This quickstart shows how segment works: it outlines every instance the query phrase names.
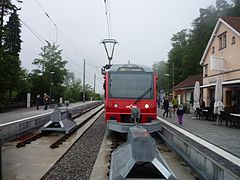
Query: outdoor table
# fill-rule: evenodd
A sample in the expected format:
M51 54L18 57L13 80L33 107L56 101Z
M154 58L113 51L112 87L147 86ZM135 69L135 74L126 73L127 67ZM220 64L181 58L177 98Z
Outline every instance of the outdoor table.
M229 114L236 117L240 117L240 114L232 113Z
M240 114L232 113L230 113L230 116L232 116L231 126L236 126L236 124L240 125Z
M201 110L203 115L204 117L205 115L205 120L208 120L209 119L208 114L209 110L208 112L208 109L203 109Z

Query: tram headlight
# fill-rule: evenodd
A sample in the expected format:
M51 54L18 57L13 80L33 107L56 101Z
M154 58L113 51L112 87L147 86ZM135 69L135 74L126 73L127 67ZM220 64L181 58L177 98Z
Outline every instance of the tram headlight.
M149 108L149 104L145 104L145 108Z
M118 108L118 104L114 104L114 107L117 108Z

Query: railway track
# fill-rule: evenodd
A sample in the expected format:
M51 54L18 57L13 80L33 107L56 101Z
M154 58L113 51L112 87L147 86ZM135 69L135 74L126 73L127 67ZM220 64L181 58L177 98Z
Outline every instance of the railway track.
M176 176L180 179L187 179L191 180L198 179L198 178L187 165L177 154L168 147L158 133L154 133L150 135L155 139L156 145L158 150L169 166L174 172ZM109 178L110 169L111 165L111 154L114 150L127 141L127 135L124 135L116 133L112 133L107 137L107 141L109 141L111 142L110 146L109 146L111 150L110 149L108 153L109 165L107 166L108 170L106 172L105 178ZM91 177L90 180L92 180L95 178Z
M79 129L82 127L90 120L99 112L104 108L102 107L93 114L88 117L82 121L80 122L77 121L77 127L73 129L68 133L64 135L57 140L49 146L53 149L59 147L60 143L61 144L73 134ZM85 113L81 114L82 115L90 111L95 108L97 107L93 107L83 112Z
M109 162L107 174L107 176L108 178L110 173L111 159L111 153L116 149L122 144L126 142L127 140L127 134L123 134L116 132L111 132L111 133L108 138L109 138L111 142L111 146L110 147L111 149L109 155Z
M68 139L64 136L59 137L59 134L50 133L48 136L43 136L39 139L38 139L33 143L29 144L22 148L16 148L16 142L12 142L7 144L3 147L3 164L5 165L3 169L3 175L4 179L10 179L14 175L16 178L17 174L21 172L21 177L26 177L22 179L41 179L44 174L47 174L52 165L59 161L68 151L75 142L88 130L98 117L102 114L104 110L103 111L104 106L102 105L98 107L91 110L85 110L88 111L77 118L75 120L79 127L74 131L76 132L72 131L72 136L67 135ZM65 141L62 146L59 147L57 151L52 151L52 149L48 148L51 143L54 148L63 142L63 138ZM17 170L14 168L14 164L22 164L22 166ZM33 170L31 169L37 169L33 172L28 172ZM58 139L62 139L61 141Z
M18 148L23 147L27 144L29 144L33 141L35 141L43 136L48 135L49 135L49 133L43 132L36 131L38 132L31 133L34 135L27 136L24 138L23 136L23 140L22 140L18 143L17 143L16 147ZM77 123L77 127L72 129L69 133L63 135L53 143L49 147L53 149L56 148L72 135L74 133L90 119L86 119L86 120L78 124ZM79 113L75 114L74 115L70 117L73 120L85 114L99 106L99 104L96 104L92 106L85 109L82 109Z

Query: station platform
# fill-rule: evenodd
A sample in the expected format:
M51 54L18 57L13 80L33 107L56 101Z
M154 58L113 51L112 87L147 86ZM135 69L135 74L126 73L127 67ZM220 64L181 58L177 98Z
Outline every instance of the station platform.
M186 130L195 135L213 144L218 147L227 151L233 155L238 156L236 157L240 158L240 143L239 139L240 135L240 128L239 128L226 127L224 122L222 125L216 125L216 121L211 121L199 119L197 119L193 113L189 114L184 114L183 119L183 125L178 125L177 115L173 113L172 117L163 117L163 114L164 110L162 109L158 109L158 116L180 127L185 130Z
M53 112L54 108L48 108L47 110L43 110L44 108L44 106L40 106L38 111L36 107L24 108L15 109L8 112L2 113L0 113L0 125L11 122L21 119L27 118L33 116L40 115L46 113ZM70 103L68 107L69 108L83 104L83 102L79 102L75 103ZM88 103L87 101L84 103Z
M194 113L190 114L184 114L183 119L183 124L179 125L176 114L172 114L171 117L163 117L164 109L158 109L158 118L161 122L162 129L161 132L161 136L168 145L175 151L192 167L202 179L214 179L218 177L217 179L240 179L240 144L239 140L240 130L239 128L234 128L225 126L225 124L221 125L217 124L216 121L200 120L196 118Z

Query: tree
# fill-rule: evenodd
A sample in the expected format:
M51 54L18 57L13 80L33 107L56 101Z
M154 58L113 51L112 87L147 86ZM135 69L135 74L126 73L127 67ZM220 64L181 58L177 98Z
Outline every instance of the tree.
M228 3L226 0L216 0L216 8L218 12L219 16L225 16L227 12L227 10L231 8L232 6L229 4Z
M86 92L86 100L88 101L92 99L93 100L100 100L101 98L100 94L94 92L93 88L88 84L87 84L85 88Z
M82 80L78 79L73 81L66 87L66 89L64 93L64 98L65 100L69 100L71 102L75 102L80 101L82 89L83 89L82 86L81 81Z
M68 71L64 81L64 85L67 86L68 86L75 82L76 78L75 80L75 76L73 72Z
M26 95L29 91L30 92L31 87L31 83L29 74L27 70L25 69L21 69L19 76L19 79L16 83L17 88L18 87L16 98L17 101L21 101L21 102L26 100Z
M20 29L21 26L19 18L16 10L14 10L11 14L9 18L9 20L5 26L4 26L6 31L6 35L4 38L4 43L5 51L9 54L14 56L19 57L19 55L21 48L21 43L22 41L20 37L21 30Z
M171 39L173 48L170 50L169 55L168 54L169 59L167 63L167 71L170 76L169 77L170 79L174 79L174 85L181 81L185 78L183 67L183 59L185 55L186 50L188 46L188 44L189 34L187 29L185 29L181 31L173 35L173 36ZM173 70L174 72L174 77L173 76ZM169 86L172 87L172 86L173 85ZM177 73L177 76L175 76L176 75Z
M38 67L32 71L34 73L32 74L33 86L32 91L34 95L46 93L49 94L51 93L53 98L55 99L59 99L57 98L63 97L64 89L65 88L61 85L64 83L65 78L67 74L67 68L66 70L65 66L67 63L67 61L63 60L61 55L62 51L63 50L59 50L59 46L57 46L53 44L48 43L47 45L41 48L42 52L38 55L42 56L40 58L36 58L32 63Z
M172 48L169 53L168 57L167 70L168 72L173 72L173 63L174 65L174 71L177 76L175 76L175 85L189 76L198 74L202 72L202 68L199 63L212 33L217 21L220 16L224 16L234 11L236 15L235 8L238 0L234 1L235 6L228 4L226 0L216 0L216 7L210 5L207 9L202 8L199 10L201 15L194 20L192 25L192 29L188 30L185 29L173 35L172 40L171 38L172 44ZM170 76L174 73L169 73ZM238 11L240 13L239 8Z
M152 67L154 72L156 72L158 76L158 92L159 92L164 89L167 90L168 84L165 74L167 73L167 63L164 61L160 61L158 62L154 62L153 67Z
M227 12L227 16L240 16L240 0L232 0L233 4L233 5L230 9L229 8Z
M21 44L22 40L20 38L20 34L21 32L20 27L21 27L16 9L11 14L9 18L9 20L4 27L6 36L3 38L4 42L3 41L4 51L5 55L6 53L5 59L2 60L5 65L8 68L3 69L3 71L6 71L6 76L4 76L4 79L8 81L6 88L9 92L9 97L11 100L12 96L12 92L13 90L17 90L18 88L15 83L21 79L19 79L21 68L20 66L21 64L19 57L19 55L21 48Z
M12 96L12 92L15 90L16 92L18 88L15 83L19 80L20 71L21 71L19 56L20 48L21 44L20 33L20 25L18 17L17 10L19 10L16 6L12 4L10 0L3 0L1 1L0 2L0 15L1 13L0 20L0 65L1 63L0 70L0 80L1 84L0 91L0 95L1 101L6 101L6 99L10 98L11 100ZM16 1L19 2L21 1Z

